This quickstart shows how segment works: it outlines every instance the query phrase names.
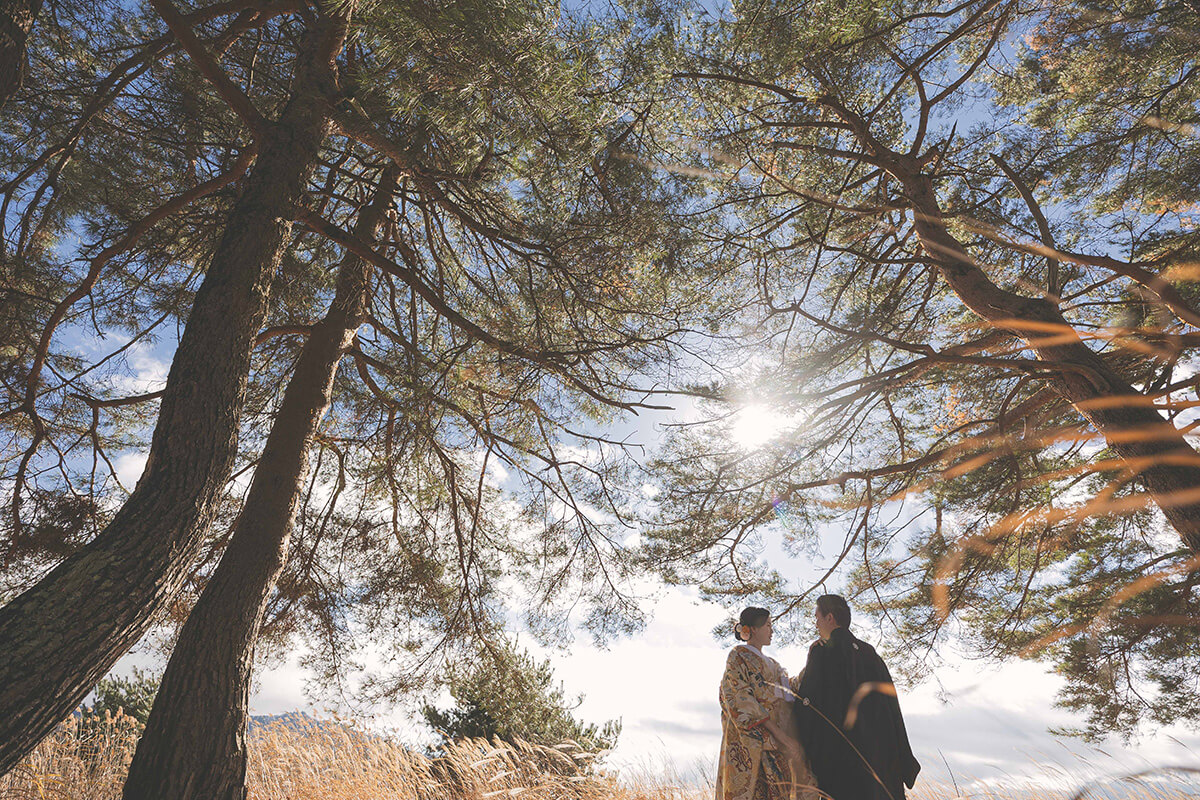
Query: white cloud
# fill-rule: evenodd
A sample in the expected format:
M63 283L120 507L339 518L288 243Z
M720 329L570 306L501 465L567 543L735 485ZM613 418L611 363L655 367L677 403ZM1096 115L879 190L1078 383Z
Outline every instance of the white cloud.
M923 768L923 781L950 783L948 764L960 786L996 781L1041 784L1056 782L1064 790L1103 776L1181 762L1195 763L1200 737L1178 729L1156 736L1128 747L1111 740L1100 751L1075 740L1052 736L1047 728L1079 724L1080 718L1052 704L1061 679L1039 663L1017 662L995 667L952 656L938 672L940 685L931 681L900 693L911 741ZM715 604L698 602L694 591L672 587L656 606L654 620L638 637L617 642L606 650L579 644L568 653L551 655L557 675L569 692L587 695L576 714L590 722L621 717L625 729L609 763L627 777L639 774L667 775L699 782L712 775L721 737L717 691L730 641L714 642L710 632L729 615ZM793 674L804 665L807 644L768 650Z
M967 794L987 793L991 787L1019 785L1067 792L1091 781L1174 764L1196 764L1200 734L1173 727L1128 747L1112 740L1099 749L1049 734L1049 726L1078 724L1078 718L1052 704L1061 679L1037 663L1019 662L996 667L952 656L938 672L938 679L900 692L911 742L923 768L918 787L955 782ZM625 728L607 764L629 780L647 776L660 782L700 784L712 779L721 735L717 691L730 641L715 642L710 632L730 616L716 604L698 601L695 590L675 587L665 590L654 608L654 619L641 634L600 648L580 640L566 652L542 650L525 638L521 639L534 653L548 657L569 695L585 694L576 715L592 723L620 717ZM330 697L305 698L305 672L294 657L257 675L250 701L253 714L276 714L299 708L313 713L347 709ZM381 707L369 723L421 746L428 738L420 723L405 710ZM768 649L792 673L802 667L807 647L803 644ZM144 663L143 656L130 656L121 664Z
M119 480L126 489L132 491L143 473L148 457L148 452L137 451L124 453L115 458L113 462Z
M117 393L132 395L148 393L160 390L165 386L170 367L170 358L162 358L159 350L143 342L134 343L126 352L125 360L132 374L117 377L113 381L113 388Z
M500 458L493 457L489 461L487 466L486 475L489 485L497 488L503 486L506 482L511 474L509 469L505 467Z

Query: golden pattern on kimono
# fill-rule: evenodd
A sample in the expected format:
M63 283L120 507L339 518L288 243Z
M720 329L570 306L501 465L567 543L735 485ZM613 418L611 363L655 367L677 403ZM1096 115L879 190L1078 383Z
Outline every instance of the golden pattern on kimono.
M797 763L789 760L777 746L763 724L768 718L782 730L792 730L790 700L798 683L797 679L789 680L785 670L773 659L740 644L730 651L720 687L722 730L722 744L716 779L716 800L817 800L816 783L805 757Z

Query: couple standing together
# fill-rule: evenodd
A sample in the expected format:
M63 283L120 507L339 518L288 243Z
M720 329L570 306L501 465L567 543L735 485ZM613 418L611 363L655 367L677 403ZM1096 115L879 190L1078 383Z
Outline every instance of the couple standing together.
M822 595L816 602L815 619L820 638L810 648L806 667L792 679L778 662L761 652L772 640L771 616L767 608L745 608L734 631L740 643L730 652L720 688L723 740L716 780L716 800L904 800L904 786L912 787L920 767L911 751L891 676L875 649L850 633L850 607L840 595Z

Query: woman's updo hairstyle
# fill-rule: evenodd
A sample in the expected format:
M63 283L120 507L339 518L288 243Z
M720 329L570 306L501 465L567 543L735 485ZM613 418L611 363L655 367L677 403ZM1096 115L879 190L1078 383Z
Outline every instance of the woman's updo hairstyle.
M749 633L744 629L758 627L766 623L770 618L770 613L767 608L755 607L747 607L740 614L739 620L734 629L735 637L740 641L746 641L742 634L744 632Z

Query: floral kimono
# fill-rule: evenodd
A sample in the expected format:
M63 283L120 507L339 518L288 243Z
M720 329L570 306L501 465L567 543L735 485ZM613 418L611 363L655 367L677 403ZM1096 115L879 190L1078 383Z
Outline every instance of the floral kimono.
M794 727L790 703L794 696L796 680L789 681L787 673L780 664L757 649L745 644L732 648L720 686L720 699L723 737L716 779L716 800L816 800L816 784L805 758L799 763L791 762L776 745L763 723L770 718L780 729L790 732Z

